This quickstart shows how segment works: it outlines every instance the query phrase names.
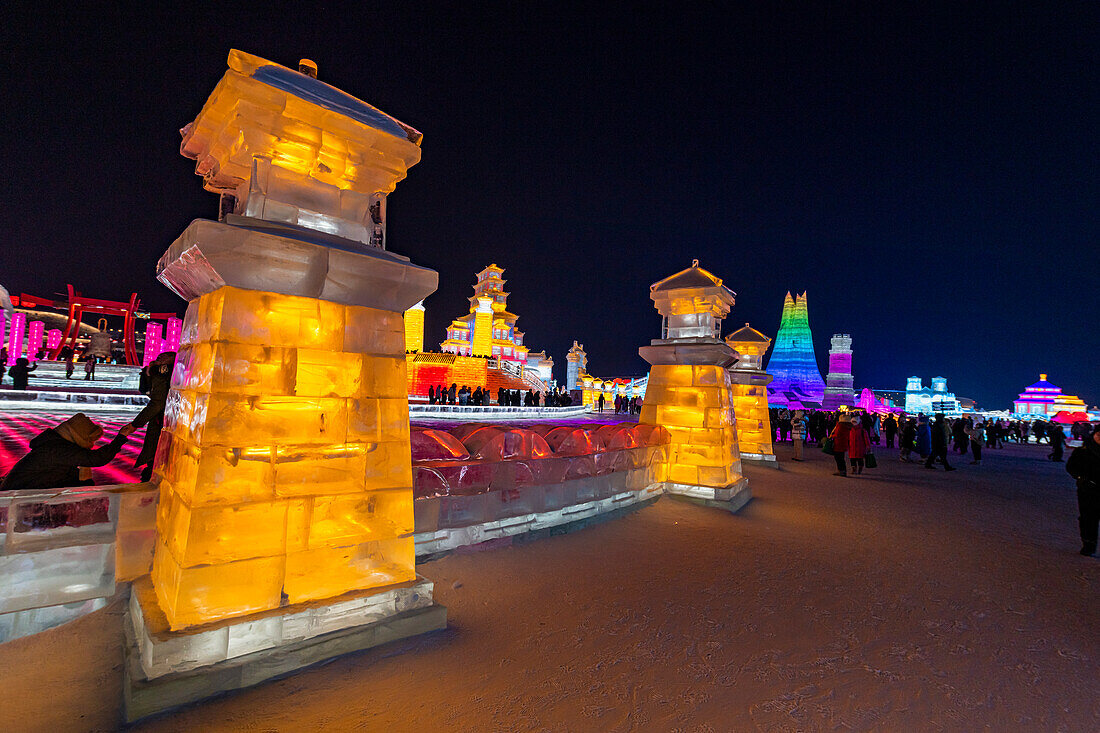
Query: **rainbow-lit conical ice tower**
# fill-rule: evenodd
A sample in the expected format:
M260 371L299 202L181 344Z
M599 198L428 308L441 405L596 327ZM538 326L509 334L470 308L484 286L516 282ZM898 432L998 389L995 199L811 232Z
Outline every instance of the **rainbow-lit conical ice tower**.
M805 292L793 298L789 291L784 300L780 326L766 370L774 378L768 389L770 406L819 409L825 391L825 383L820 373L816 359L808 319L807 296Z

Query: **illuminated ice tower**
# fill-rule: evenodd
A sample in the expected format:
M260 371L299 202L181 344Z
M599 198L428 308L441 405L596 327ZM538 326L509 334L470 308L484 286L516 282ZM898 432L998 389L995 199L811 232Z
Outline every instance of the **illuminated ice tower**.
M726 337L725 342L739 354L739 360L730 369L730 379L741 459L772 462L776 460L773 450L773 433L770 422L767 387L773 378L763 370L762 360L771 342L769 338L746 323L744 327Z
M422 300L404 312L403 316L405 333L405 352L419 352L423 350L425 308Z
M851 346L852 340L849 334L834 334L831 339L831 346L829 354L829 371L826 378L826 385L822 406L828 410L835 410L842 405L850 407L855 404L854 385L854 378L852 374L852 353Z
M723 285L721 280L694 262L691 267L651 285L650 296L663 319L662 337L639 349L639 354L652 365L639 423L662 426L671 435L662 478L666 492L717 503L734 511L749 500L747 481L742 475L729 369L738 361L738 353L720 338L721 322L734 303L735 294Z
M584 347L575 340L566 357L567 363L566 389L570 391L580 389L584 386L581 383L580 375L586 371L587 363L587 359Z
M207 189L223 194L220 221L195 219L158 261L158 279L189 302L158 455L160 494L151 590L136 583L131 607L144 671L149 678L201 665L221 666L214 690L244 686L293 668L297 653L314 661L364 645L367 637L346 638L341 650L323 646L322 633L366 627L409 606L431 611L431 584L417 579L414 568L413 507L403 313L437 288L437 274L385 249L385 197L420 158L420 133L363 102L315 79L316 69L304 61L298 72L234 49L227 70L195 120L183 129L182 154L193 159ZM282 659L244 673L222 674L234 656L278 649ZM186 684L148 693L152 704L179 704Z
M807 293L794 297L788 292L785 297L780 326L766 371L774 377L769 389L769 403L773 406L789 406L795 408L817 408L823 400L825 385L818 368L808 321Z

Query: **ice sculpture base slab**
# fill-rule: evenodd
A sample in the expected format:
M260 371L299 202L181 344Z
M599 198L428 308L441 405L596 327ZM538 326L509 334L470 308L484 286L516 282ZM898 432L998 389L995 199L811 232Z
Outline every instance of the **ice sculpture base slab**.
M779 468L776 456L773 454L768 454L741 452L740 457L742 461L752 461L752 462L770 467Z
M323 602L305 603L176 632L168 630L166 619L156 604L152 585L147 575L133 584L130 605L124 626L127 639L123 689L125 718L127 723L219 694L253 686L339 656L447 627L447 610L432 600L433 583L419 576L417 580L380 589L348 594Z
M665 483L665 493L671 497L713 508L718 508L735 514L751 501L752 496L747 479L743 479L727 487L721 488L716 488L669 483Z

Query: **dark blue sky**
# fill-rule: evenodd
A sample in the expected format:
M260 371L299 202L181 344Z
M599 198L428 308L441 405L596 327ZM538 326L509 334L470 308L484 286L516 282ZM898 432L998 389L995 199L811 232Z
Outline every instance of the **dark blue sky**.
M591 372L606 377L645 373L636 348L659 334L659 319L648 299L648 285L698 259L739 294L728 324L747 322L774 336L785 291L806 291L821 364L834 330L852 334L856 385L898 389L910 374L947 376L952 390L1001 408L1040 373L1092 404L1100 402L1098 280L1100 121L1100 6L1094 3L821 3L784 3L713 15L666 3L664 12L587 14L404 10L353 14L303 2L282 14L259 6L211 5L208 13L160 3L157 15L67 11L51 16L37 5L12 6L2 35L6 74L0 145L4 165L0 283L14 291L53 294L70 282L91 295L121 297L136 289L150 309L183 308L152 276L156 259L192 218L216 216L216 203L178 152L178 128L193 118L224 70L228 48L236 47L291 66L303 55L318 61L321 77L425 132L423 158L389 200L390 247L441 272L440 290L427 301L428 341L437 344L448 321L465 310L474 272L491 261L503 266L529 347L550 352L564 377L564 353L574 338L586 344Z

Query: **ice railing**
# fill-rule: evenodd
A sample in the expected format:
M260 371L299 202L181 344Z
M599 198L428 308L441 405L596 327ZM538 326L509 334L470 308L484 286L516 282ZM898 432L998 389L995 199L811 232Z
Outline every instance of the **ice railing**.
M0 491L0 614L4 614L106 597L114 594L116 582L130 580L148 571L155 540L157 490L153 484L143 483L70 488L45 491Z
M548 387L544 381L532 370L521 364L507 360L493 357L488 360L488 368L496 368L519 379L536 391L543 392L548 391Z

